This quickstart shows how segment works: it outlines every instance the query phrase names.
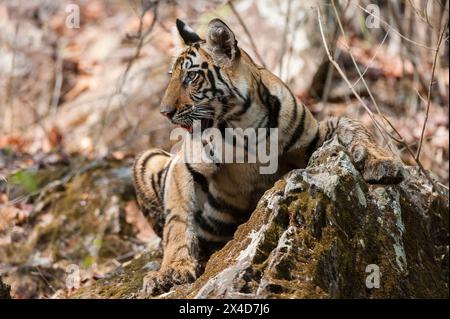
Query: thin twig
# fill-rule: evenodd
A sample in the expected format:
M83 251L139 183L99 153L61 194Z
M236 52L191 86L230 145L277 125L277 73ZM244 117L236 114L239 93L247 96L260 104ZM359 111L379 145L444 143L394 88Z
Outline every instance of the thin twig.
M51 114L55 117L57 112L57 108L60 100L62 84L63 82L63 59L61 51L61 46L57 45L55 50L57 55L55 65L55 75L53 92L52 96L49 110Z
M435 73L435 69L437 62L438 53L439 53L443 37L447 29L448 23L448 19L444 27L441 32L438 41L436 50L434 55L434 59L433 61L431 77L428 89L427 102L426 112L424 121L421 133L421 136L417 152L415 157L417 161L419 159L422 146L423 142L424 135L429 114L429 110L431 101L431 92L434 80Z
M43 280L46 285L53 291L53 294L56 290L55 289L46 278L41 271L39 266L37 266L33 267L37 270L38 274Z
M428 2L425 6L425 10L423 10L423 13L421 12L419 8L416 8L412 0L408 0L409 3L413 10L420 19L432 29L433 29L433 27L430 22L428 16L427 8ZM424 17L425 15L425 19Z
M228 5L231 9L233 13L234 14L241 25L249 40L253 50L258 59L264 68L266 68L266 63L265 65L264 61L258 51L255 43L251 34L245 24L240 15L236 10L233 4L232 5L232 1L228 1Z
M358 79L354 82L353 86L356 86L364 75L365 75L368 70L372 65L373 62L378 54L380 48L382 47L388 36L390 34L391 28L389 28L386 32L386 33L380 44L378 46L374 54L370 60L367 64L367 66Z
M435 49L423 44L417 42L411 39L410 39L404 35L399 31L394 28L391 27L391 25L380 17L375 15L371 12L367 10L360 5L358 4L357 6L362 10L377 19L384 25L390 27L394 33L395 33L399 36L406 41L416 45L424 48L430 50L434 51Z

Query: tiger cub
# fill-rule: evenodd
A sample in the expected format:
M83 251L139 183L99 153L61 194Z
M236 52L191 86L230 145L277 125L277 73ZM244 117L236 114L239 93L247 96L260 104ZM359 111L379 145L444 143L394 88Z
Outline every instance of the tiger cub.
M149 149L137 157L133 170L138 203L142 211L162 239L163 255L160 271L150 271L144 279L144 291L151 295L160 294L169 290L172 286L194 281L201 272L204 259L232 238L237 226L247 220L265 190L269 189L275 181L292 169L305 167L312 152L330 138L336 136L341 144L348 150L365 180L370 183L399 183L403 178L403 169L401 163L395 160L383 149L377 145L367 130L359 122L346 118L334 118L318 123L309 110L301 103L284 83L268 70L256 64L248 54L240 47L233 32L222 20L216 19L209 22L205 41L179 19L176 23L178 31L185 44L184 50L177 58L171 70L171 78L161 104L161 113L173 123L192 133L194 119L201 121L201 130L216 128L222 132L228 128L277 128L279 132L278 141L278 170L272 174L260 174L261 163L190 163L184 160L185 147L173 155L159 149Z

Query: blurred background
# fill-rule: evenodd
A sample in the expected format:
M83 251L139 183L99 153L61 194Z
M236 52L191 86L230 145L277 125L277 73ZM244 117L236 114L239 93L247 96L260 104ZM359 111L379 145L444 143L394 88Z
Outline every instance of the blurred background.
M379 142L408 165L420 165L441 183L448 187L449 127L448 123L449 101L448 27L449 3L445 0L366 1L244 0L226 1L178 0L80 0L76 1L26 0L0 0L0 278L11 287L14 298L32 298L65 297L77 286L102 278L137 255L157 246L157 239L136 207L129 169L136 154L150 147L169 148L170 123L159 114L159 104L169 79L167 73L174 58L181 47L174 25L178 17L203 35L210 20L215 17L223 19L235 32L239 43L255 60L285 81L318 119L334 116L347 116L361 120L373 133ZM74 264L79 276L74 288L66 283L67 275Z

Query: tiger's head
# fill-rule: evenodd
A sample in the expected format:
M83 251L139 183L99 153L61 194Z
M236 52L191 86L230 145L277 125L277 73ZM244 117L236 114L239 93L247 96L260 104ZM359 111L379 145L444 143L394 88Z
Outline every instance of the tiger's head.
M219 19L214 19L208 23L205 41L188 26L177 18L176 25L185 46L182 52L176 59L169 73L171 78L161 103L161 113L169 118L171 122L192 132L194 121L200 122L202 130L212 127L216 127L222 130L226 127L243 126L239 122L250 105L249 89L252 73L258 67L244 51L238 47L238 43L234 34L226 24Z

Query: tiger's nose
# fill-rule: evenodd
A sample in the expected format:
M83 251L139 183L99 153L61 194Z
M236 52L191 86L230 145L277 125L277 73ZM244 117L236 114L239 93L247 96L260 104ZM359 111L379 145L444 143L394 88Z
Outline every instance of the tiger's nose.
M166 107L162 109L161 108L160 113L163 115L169 118L170 120L173 117L176 111L176 108L173 107L173 108Z

